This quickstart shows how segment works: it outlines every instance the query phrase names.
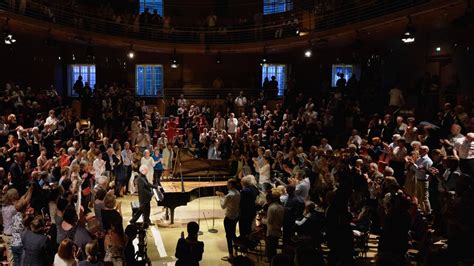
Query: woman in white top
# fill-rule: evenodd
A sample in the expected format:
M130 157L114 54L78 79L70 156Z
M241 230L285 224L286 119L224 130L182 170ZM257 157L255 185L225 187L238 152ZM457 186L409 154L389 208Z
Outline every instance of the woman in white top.
M95 176L98 177L102 175L105 171L106 170L105 166L105 162L102 158L102 154L100 153L98 153L96 158L93 162L93 167Z
M77 266L79 261L75 258L78 254L76 247L73 241L68 238L67 238L63 240L62 240L58 249L58 251L54 258L54 262L53 265L56 266Z
M150 152L149 150L145 150L144 153L144 157L141 158L141 165L145 165L147 166L149 170L147 174L146 175L147 179L150 184L153 184L153 179L155 162L153 158L150 156Z
M259 163L255 163L255 168L256 170L259 174L259 184L262 185L265 183L271 183L270 177L271 171L271 167L269 163L270 159L268 156L263 156L263 159L262 164L260 167Z

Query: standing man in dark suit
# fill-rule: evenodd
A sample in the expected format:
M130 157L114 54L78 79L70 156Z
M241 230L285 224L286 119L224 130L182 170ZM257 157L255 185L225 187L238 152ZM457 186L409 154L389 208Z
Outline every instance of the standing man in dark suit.
M146 225L156 225L150 221L150 202L153 196L153 192L152 190L153 186L147 180L146 176L149 170L146 165L141 165L139 169L140 174L136 180L137 181L138 193L140 207L138 211L134 215L130 222L132 224L136 223L136 222L143 213L143 223Z
M105 153L102 156L105 161L105 165L106 171L108 171L110 175L111 176L112 176L115 168L120 162L115 153L112 147L109 147Z
M14 161L11 165L9 170L11 177L11 181L13 185L13 186L18 192L20 196L26 193L28 181L24 174L24 170L22 164L23 164L24 154L24 153L19 152L21 153L16 153L13 155Z

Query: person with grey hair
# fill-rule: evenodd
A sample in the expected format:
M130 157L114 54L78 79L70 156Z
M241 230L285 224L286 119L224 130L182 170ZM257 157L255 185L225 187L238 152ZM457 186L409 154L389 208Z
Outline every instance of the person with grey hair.
M257 197L259 193L258 189L256 186L256 181L254 175L246 175L241 180L242 189L240 193L240 205L239 228L240 236L247 237L251 233L253 220L255 219L257 210L255 202Z
M139 169L140 175L136 179L138 191L139 205L140 205L139 210L135 213L130 221L131 224L137 223L136 222L142 214L143 216L143 223L147 226L156 225L150 221L150 202L154 194L152 190L153 186L149 183L146 177L150 170L147 165L141 165Z
M419 157L416 161L408 158L409 167L413 169L415 173L416 183L416 195L419 201L419 206L422 210L425 215L431 215L431 207L429 199L429 176L433 162L428 155L429 151L429 146L421 146L419 152Z

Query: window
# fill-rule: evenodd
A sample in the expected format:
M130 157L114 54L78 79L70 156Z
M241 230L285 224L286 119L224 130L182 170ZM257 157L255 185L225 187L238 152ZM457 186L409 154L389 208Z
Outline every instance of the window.
M163 97L163 70L162 65L136 65L136 95L142 97Z
M340 78L340 74L343 74L346 81L352 76L353 70L353 65L335 64L333 64L332 67L332 87L337 87L336 84L337 82Z
M79 95L74 90L73 88L76 81L78 80L79 76L83 77L82 78L83 85L85 86L86 82L88 82L92 92L96 83L96 69L95 65L87 64L75 64L73 65L69 65L68 72L68 95L72 97L76 97Z
M149 12L153 14L154 10L156 9L158 14L163 17L163 0L140 0L139 5L139 12L140 14L144 12L145 8L148 8Z
M266 15L274 14L279 13L290 11L293 9L293 0L263 0L263 14Z
M278 96L283 96L286 86L287 76L286 65L282 64L264 64L262 67L262 86L266 77L270 82L272 76L275 76L276 80L278 83Z

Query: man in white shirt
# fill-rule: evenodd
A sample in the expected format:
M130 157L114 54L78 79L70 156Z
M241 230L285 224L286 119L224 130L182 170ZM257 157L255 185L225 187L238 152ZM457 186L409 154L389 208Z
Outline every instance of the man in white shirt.
M222 209L225 209L224 227L225 229L229 256L221 259L228 261L232 261L233 257L233 242L236 238L236 226L239 218L240 210L240 194L237 188L237 181L234 179L229 179L227 183L228 192L225 196L223 192L217 191L216 193L220 198L220 204Z
M184 98L184 94L181 94L180 97L177 102L179 108L180 107L185 108L187 105L187 100Z
M230 115L228 119L227 120L227 133L231 135L234 140L235 137L236 132L237 134L238 121L235 117L234 113L230 113Z
M236 111L239 115L240 114L245 110L246 103L247 105L247 100L245 96L243 96L243 91L240 91L239 96L237 96L234 102L235 103Z
M361 143L362 145L362 139L358 134L358 132L355 128L354 130L353 128L352 133L347 142L347 145L354 144L359 150Z
M474 175L474 132L469 132L471 133L467 133L465 137L457 139L454 146L455 148L455 154L459 157L460 161L460 168L463 174Z
M404 100L402 91L397 87L393 87L389 92L390 99L389 104L391 106L396 107L400 107L404 104Z
M294 191L295 196L299 202L304 203L308 197L310 188L310 182L308 178L305 178L305 173L301 170L296 173L296 174L294 178L290 179L290 184L294 185L295 187L295 193Z
M426 216L431 214L431 207L429 199L429 191L428 193L429 185L429 175L431 168L433 164L432 160L428 157L429 149L427 146L421 146L419 151L420 157L415 161L408 161L411 163L411 167L413 167L415 171L415 178L417 179L416 188L416 195L418 199L420 207Z
M55 115L55 111L54 110L50 110L49 112L49 116L47 117L44 125L46 128L50 128L53 132L55 130L57 125L58 121Z

